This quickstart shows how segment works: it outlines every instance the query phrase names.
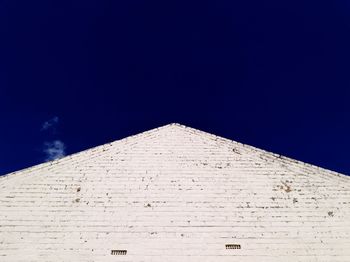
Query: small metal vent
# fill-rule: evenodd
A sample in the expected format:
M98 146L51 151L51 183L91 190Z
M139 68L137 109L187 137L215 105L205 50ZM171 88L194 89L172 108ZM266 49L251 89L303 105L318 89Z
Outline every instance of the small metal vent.
M111 255L126 255L127 254L127 250L111 250Z
M241 249L241 245L237 244L227 244L225 245L226 249Z

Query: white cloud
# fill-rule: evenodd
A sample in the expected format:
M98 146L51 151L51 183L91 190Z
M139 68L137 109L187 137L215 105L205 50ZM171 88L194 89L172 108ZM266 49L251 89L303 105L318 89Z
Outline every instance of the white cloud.
M59 120L60 119L56 116L43 123L41 130L43 131L53 128L55 131L55 126L58 124Z
M45 142L43 151L46 155L46 161L49 161L61 158L65 156L66 155L65 150L65 145L62 141L58 140L55 140L51 142Z

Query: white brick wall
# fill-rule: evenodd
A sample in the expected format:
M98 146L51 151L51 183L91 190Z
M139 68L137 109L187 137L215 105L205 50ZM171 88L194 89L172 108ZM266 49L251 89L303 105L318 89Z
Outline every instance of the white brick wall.
M0 177L0 261L163 261L223 261L260 261L294 261L322 261L326 262L350 261L350 177L310 165L176 124L172 124L47 163ZM127 250L127 256L111 256L111 250ZM225 244L240 244L242 249L226 250Z

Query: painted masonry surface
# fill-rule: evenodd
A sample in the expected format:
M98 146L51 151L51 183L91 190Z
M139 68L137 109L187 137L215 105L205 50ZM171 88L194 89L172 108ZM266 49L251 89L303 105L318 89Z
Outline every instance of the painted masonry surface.
M350 177L284 157L177 124L171 124L53 161L0 177L0 261L10 262L29 261L128 261L132 262L145 261L164 262L168 261L271 262L321 261L325 262L350 261Z

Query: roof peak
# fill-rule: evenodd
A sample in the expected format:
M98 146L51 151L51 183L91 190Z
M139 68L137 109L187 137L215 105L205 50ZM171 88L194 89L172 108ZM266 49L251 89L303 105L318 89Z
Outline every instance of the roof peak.
M167 126L181 126L186 127L186 126L177 122L174 122L164 125L164 127Z

